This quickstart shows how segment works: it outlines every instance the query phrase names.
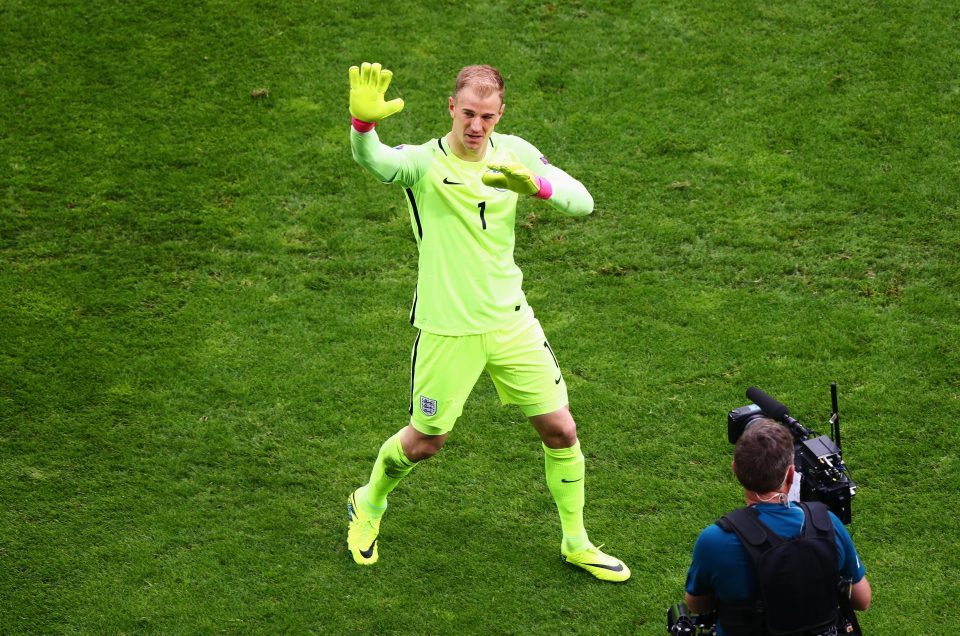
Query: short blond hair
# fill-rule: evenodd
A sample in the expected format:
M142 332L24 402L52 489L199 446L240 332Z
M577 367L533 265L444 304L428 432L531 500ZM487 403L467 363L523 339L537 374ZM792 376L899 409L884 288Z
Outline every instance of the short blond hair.
M504 82L499 70L488 65L472 65L461 69L456 79L454 99L464 87L470 86L481 98L486 97L494 92L498 93L502 103L504 99Z

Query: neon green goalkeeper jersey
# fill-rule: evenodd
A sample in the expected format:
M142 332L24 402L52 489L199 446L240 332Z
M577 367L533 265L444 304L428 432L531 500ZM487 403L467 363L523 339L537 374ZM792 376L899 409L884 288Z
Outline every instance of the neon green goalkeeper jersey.
M375 132L361 133L353 130L351 136L354 155L358 162L385 182L399 184L404 189L413 231L419 250L418 278L410 319L414 326L425 331L442 335L466 335L484 333L500 328L525 306L521 271L514 260L517 193L484 185L481 178L488 164L520 162L537 174L560 183L560 191L576 192L574 205L558 206L571 197L559 197L554 205L572 214L585 214L592 210L592 200L582 185L546 161L535 147L519 137L492 133L484 161L471 162L460 159L454 154L445 138L438 138L418 146L402 146L392 149L380 144ZM581 189L565 187L564 177Z

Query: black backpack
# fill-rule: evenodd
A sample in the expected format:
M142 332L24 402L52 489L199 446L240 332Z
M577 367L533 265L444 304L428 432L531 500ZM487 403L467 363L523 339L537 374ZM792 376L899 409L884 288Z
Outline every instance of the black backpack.
M818 502L800 503L805 517L804 529L799 536L789 539L782 539L760 521L758 512L752 508L742 508L729 513L715 523L723 529L736 533L753 562L757 583L757 595L753 601L719 604L719 622L727 633L737 635L797 636L834 633L840 617L838 610L839 559L835 541L835 531L826 506Z

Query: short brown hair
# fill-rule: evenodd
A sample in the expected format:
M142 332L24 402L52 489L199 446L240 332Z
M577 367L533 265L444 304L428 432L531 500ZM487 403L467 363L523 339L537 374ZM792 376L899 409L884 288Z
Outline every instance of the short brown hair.
M737 441L734 452L734 471L739 481L746 489L759 493L766 493L776 490L782 485L788 466L794 463L794 448L793 437L786 427L772 420L764 418L751 423Z
M458 74L455 85L454 98L465 86L470 86L481 97L486 97L496 91L503 103L504 97L504 82L499 70L488 65L475 65L462 68Z

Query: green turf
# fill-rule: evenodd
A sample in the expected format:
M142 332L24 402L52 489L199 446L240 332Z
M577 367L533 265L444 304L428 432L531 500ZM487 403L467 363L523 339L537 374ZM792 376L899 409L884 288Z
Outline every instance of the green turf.
M840 384L845 454L860 487L850 528L874 587L874 607L860 618L867 634L957 632L959 434L955 424L960 407L960 151L958 147L960 8L936 2L538 2L439 3L0 1L0 634L85 634L308 633L659 634L667 606L680 598L692 543L700 529L737 504L724 418L753 383L782 399L802 422L825 431L830 380ZM588 186L598 205L589 219L564 219L538 201L519 208L517 252L527 291L565 371L588 465L586 522L594 538L630 564L635 576L623 586L603 585L559 562L559 525L544 480L538 439L516 410L499 406L490 381L481 380L444 452L416 470L391 499L375 568L355 567L345 548L346 495L365 479L381 442L404 423L416 254L401 191L379 184L351 161L348 142L347 67L378 60L396 72L390 95L406 99L406 109L378 129L385 143L421 142L447 131L446 99L458 68L479 61L499 66L507 80L507 110L498 130L522 135Z

